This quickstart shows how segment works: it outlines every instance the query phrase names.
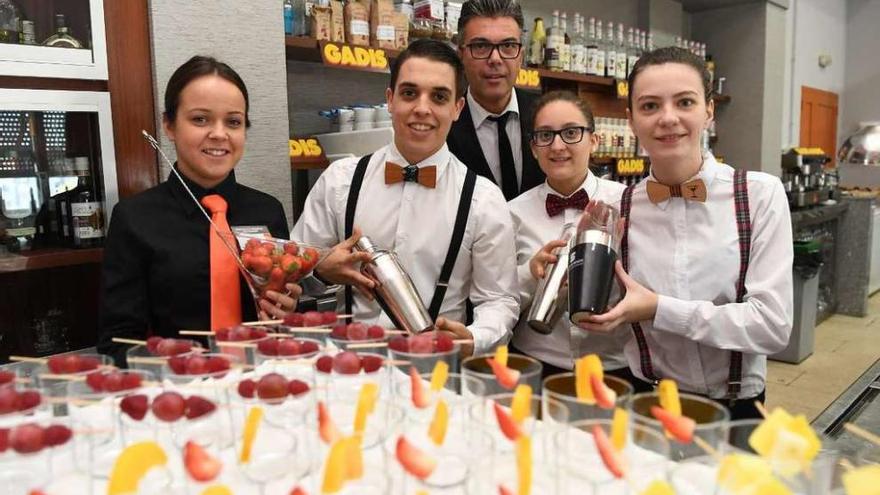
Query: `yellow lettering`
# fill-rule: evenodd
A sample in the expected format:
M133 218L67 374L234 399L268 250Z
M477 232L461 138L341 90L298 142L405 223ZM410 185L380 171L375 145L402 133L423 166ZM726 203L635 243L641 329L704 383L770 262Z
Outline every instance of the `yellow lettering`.
M342 65L352 66L356 64L356 60L351 48L351 47L347 46L343 46L342 49L342 62L341 60Z
M322 154L322 150L316 139L312 138L307 140L306 143L309 156L319 156Z
M294 157L298 157L303 154L303 150L299 142L295 140L290 140L289 143L290 156Z
M373 68L380 69L386 69L388 62L384 50L371 50L371 64Z
M339 64L341 61L340 49L337 45L328 43L324 47L324 53L325 59L329 62L333 64Z
M357 65L361 67L365 67L369 66L370 62L370 54L365 48L359 47L354 47L354 57Z
M540 78L539 74L536 70L532 70L530 71L529 72L529 77L528 84L531 86L535 87L539 87L540 85Z

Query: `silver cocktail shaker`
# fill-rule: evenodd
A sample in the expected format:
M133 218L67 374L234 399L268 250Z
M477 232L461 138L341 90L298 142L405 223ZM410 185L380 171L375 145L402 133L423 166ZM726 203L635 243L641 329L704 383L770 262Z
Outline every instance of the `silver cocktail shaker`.
M577 233L572 243L568 269L569 275L568 296L569 318L572 323L577 324L591 315L605 313L614 281L614 265L618 258L617 254L620 242L619 213L617 209L600 201L591 200L584 212L578 226Z
M377 301L385 312L398 328L402 329L414 334L427 331L433 329L433 323L408 274L403 268L393 252L376 247L367 236L361 236L355 246L356 250L366 252L371 255L371 262L363 264L361 271L376 283L374 290Z
M566 223L560 238L567 241L568 245L555 249L554 253L557 257L557 262L546 266L544 276L539 282L535 292L527 318L528 325L535 331L546 335L552 333L553 328L567 308L568 294L567 288L569 256L571 244L570 240L575 232L575 225Z

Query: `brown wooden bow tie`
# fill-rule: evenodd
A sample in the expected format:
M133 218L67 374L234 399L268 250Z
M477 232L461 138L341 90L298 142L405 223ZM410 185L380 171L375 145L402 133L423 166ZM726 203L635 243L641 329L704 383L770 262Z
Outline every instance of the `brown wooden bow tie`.
M425 187L431 188L435 188L436 184L436 166L417 167L414 165L410 165L403 167L392 162L386 162L385 167L385 183L389 185L401 182L416 182Z
M650 201L655 204L659 203L673 197L680 197L686 200L701 202L705 202L707 197L707 192L705 184L701 179L695 179L680 185L669 186L653 181L647 181L646 186L648 196Z

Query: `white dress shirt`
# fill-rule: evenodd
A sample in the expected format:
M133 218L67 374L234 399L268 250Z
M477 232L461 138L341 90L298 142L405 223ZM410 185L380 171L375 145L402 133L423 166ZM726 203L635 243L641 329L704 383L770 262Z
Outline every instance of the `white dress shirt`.
M574 360L586 354L595 353L599 355L605 369L611 370L626 367L627 362L622 349L632 334L630 325L623 325L608 333L589 332L571 324L567 309L548 336L530 329L526 317L538 283L530 272L529 261L549 241L559 239L566 224L578 225L582 210L568 209L551 218L547 213L545 204L548 193L563 196L550 187L546 182L522 194L508 203L514 222L516 232L518 276L522 316L514 332L513 343L519 349L540 360L564 369L572 369ZM601 179L589 172L581 187L591 199L600 200L619 209L620 198L625 186L617 182ZM613 290L617 292L617 285L615 281ZM620 297L613 293L613 300Z
M766 356L782 350L788 342L793 320L792 263L793 257L791 221L786 195L779 179L765 173L749 172L747 178L752 234L750 258L745 284L747 292L743 303L736 303L736 288L740 259L733 191L734 168L718 162L708 153L698 175L707 185L707 201L703 203L673 197L655 205L647 198L646 183L653 175L636 185L633 192L629 231L629 275L659 295L655 320L642 323L657 378L674 378L682 390L719 398L726 395L731 350L743 352L743 373L740 399L759 395L765 388ZM626 347L626 356L635 375L643 379L637 346L634 338Z
M516 91L511 91L511 97L505 109L499 114L493 114L481 106L468 91L466 96L477 137L484 156L498 186L502 184L501 168L499 152L498 124L487 117L498 117L509 111L514 112L508 118L505 128L509 139L513 156L517 179L517 188L521 188L522 180L522 136L520 122L520 116Z
M415 166L437 166L436 188L431 189L410 181L385 185L384 169L387 160L405 167L408 163L391 143L374 153L367 166L353 223L379 247L394 251L409 274L424 304L429 306L449 246L467 168L451 154L445 144L438 152ZM515 244L511 218L500 189L486 178L478 177L460 250L439 315L461 322L465 321L465 301L469 298L475 306L473 324L468 327L474 337L475 353L488 352L497 344L506 342L518 316L519 308L515 275ZM303 213L292 231L292 239L329 247L344 239L345 213L349 190L358 158L346 158L333 163L322 173L306 199ZM375 301L368 301L354 291L354 312L356 320L391 327L392 323Z

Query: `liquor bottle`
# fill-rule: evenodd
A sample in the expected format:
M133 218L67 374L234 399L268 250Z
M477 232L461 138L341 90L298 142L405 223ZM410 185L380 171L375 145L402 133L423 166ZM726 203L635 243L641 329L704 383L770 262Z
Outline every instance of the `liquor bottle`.
M94 182L91 177L87 156L75 158L78 177L78 185L70 194L70 218L73 246L79 248L99 247L103 242L104 234L104 225L103 210Z
M715 71L715 63L711 55L706 55L705 59L706 61L706 66L710 76L710 87L714 87Z
M676 36L674 39L674 46L677 48L681 48L682 46L682 39L680 36Z
M292 0L284 0L283 7L284 30L286 35L294 35L294 9L293 5Z
M637 39L637 34L633 30L633 28L629 28L627 34L627 68L625 73L627 77L632 70L638 58L638 53L635 40Z
M12 0L0 0L0 43L6 43L15 44L19 43L19 28L22 16L21 11Z
M568 32L567 12L562 12L560 18L560 31L558 40L559 44L559 67L561 71L570 71L570 64L571 56L570 52L571 44Z
M603 30L602 21L598 20L596 24L596 44L597 48L596 50L595 75L605 77L605 64L607 56L606 49L603 39Z
M618 26L617 37L616 74L618 78L625 79L627 75L627 62L628 58L624 36L624 26L621 22Z
M66 25L65 15L61 14L56 14L55 17L56 33L51 36L44 41L42 45L49 46L67 48L83 48L83 44L77 39L70 35L69 29Z
M547 68L554 71L558 71L561 70L560 63L560 39L559 34L560 30L559 23L559 14L558 10L554 10L550 32L547 36L544 60Z
M617 77L617 71L616 58L617 56L614 38L614 23L609 21L607 27L605 42L606 51L605 72L605 76L613 78Z
M587 73L593 75L600 75L598 67L598 46L596 42L596 21L594 17L590 17L589 22L589 34L587 42Z
M641 32L640 30L639 43L639 58L641 58L647 50L647 46L646 37L647 33L643 30Z
M306 0L293 0L293 35L298 36L309 36L308 8Z
M653 34L654 33L650 32L647 35L647 51L650 52L654 51L655 47L653 40Z
M579 13L575 13L573 35L571 36L570 55L571 58L570 67L571 72L578 73L582 73L584 45L581 30L581 19Z
M544 52L546 40L547 38L542 17L535 18L535 23L531 39L528 61L528 65L532 67L542 67L544 63Z
M35 25L34 21L22 19L20 23L19 42L24 45L36 45L35 30Z

